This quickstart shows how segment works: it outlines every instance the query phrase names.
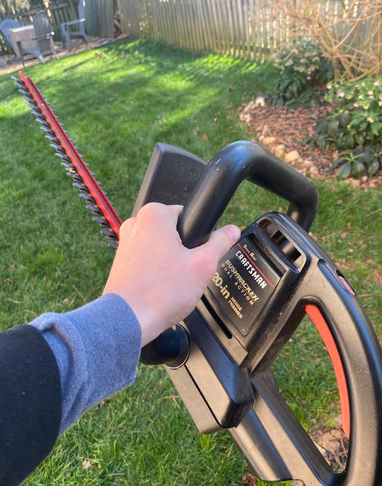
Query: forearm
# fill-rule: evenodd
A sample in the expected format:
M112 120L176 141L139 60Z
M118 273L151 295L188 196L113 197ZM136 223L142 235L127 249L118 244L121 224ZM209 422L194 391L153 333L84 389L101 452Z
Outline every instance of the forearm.
M81 308L65 314L44 314L28 325L19 326L0 334L0 436L0 484L4 486L16 486L49 454L57 438L89 408L103 399L130 385L134 380L141 347L141 327L131 309L121 297L115 294L108 294Z
M77 420L83 412L103 399L130 385L135 380L136 366L139 358L141 345L141 328L133 312L124 300L116 294L107 294L79 309L65 314L44 314L30 324L40 331L54 353L59 369L61 380L62 406L62 414L60 430L60 435Z

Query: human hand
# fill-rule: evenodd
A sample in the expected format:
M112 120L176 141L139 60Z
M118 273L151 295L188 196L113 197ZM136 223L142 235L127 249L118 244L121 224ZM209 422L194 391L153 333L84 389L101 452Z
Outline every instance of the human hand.
M233 225L226 226L214 231L208 242L195 249L188 249L183 246L176 228L178 219L183 206L167 206L157 203L150 203L142 208L135 217L124 222L120 230L120 244L103 294L116 293L126 300L138 318L142 329L142 346L146 345L167 329L185 318L191 313L214 274L219 260L236 242L240 236L240 229Z

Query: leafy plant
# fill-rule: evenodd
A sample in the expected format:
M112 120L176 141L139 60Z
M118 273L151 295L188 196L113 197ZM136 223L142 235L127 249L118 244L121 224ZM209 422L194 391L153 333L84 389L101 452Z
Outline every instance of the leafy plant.
M272 104L280 107L286 105L290 108L297 108L303 105L309 105L313 103L318 103L323 97L323 86L333 78L333 69L331 63L323 56L319 47L310 40L302 38L295 40L282 49L280 52L273 56L274 63L280 70L280 74L269 96Z
M327 86L329 90L325 99L333 104L333 109L326 117L317 123L314 136L308 137L301 142L302 146L307 143L312 150L316 146L322 150L335 148L341 152L340 157L333 163L333 168L339 167L338 172L338 178L345 178L352 174L356 177L365 174L371 176L375 174L377 170L382 169L382 161L381 157L382 149L382 77L375 79L368 78L360 82L345 82L336 86Z
M333 162L332 169L338 167L337 176L340 179L345 179L352 174L355 178L359 178L366 174L372 176L380 169L382 169L382 144L377 144L373 146L363 147L359 146L353 150L347 151L340 155L340 157Z
M339 149L347 148L351 149L358 145L364 146L376 144L382 137L382 77L376 79L368 78L360 82L345 82L338 86L328 86L329 90L325 99L335 104L335 108L330 117L331 119L327 127L329 136ZM331 132L329 135L329 127L331 127ZM341 140L346 136L347 140ZM341 128L345 128L344 132Z

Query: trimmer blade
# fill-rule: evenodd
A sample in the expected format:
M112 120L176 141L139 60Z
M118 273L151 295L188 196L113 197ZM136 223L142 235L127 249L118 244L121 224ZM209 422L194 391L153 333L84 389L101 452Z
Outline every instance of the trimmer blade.
M107 193L101 189L101 185L94 177L94 173L88 169L88 165L82 160L82 156L78 153L77 148L72 142L62 124L55 115L49 104L42 95L29 76L25 77L20 71L20 78L12 77L15 82L18 89L23 95L36 118L36 121L40 124L40 128L45 132L45 136L50 142L51 147L56 151L55 155L61 159L61 164L66 169L67 173L73 180L73 185L81 191L80 196L88 203L86 207L95 215L93 219L102 226L101 233L108 237L110 247L117 249L118 247L119 231L122 221L107 197Z

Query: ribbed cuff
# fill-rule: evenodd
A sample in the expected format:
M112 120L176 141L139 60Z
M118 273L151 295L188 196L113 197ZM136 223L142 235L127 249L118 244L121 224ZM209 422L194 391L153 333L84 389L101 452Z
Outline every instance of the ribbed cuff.
M41 332L55 354L60 371L63 402L62 420L60 433L67 429L84 411L105 398L128 386L134 381L141 348L141 328L135 315L124 299L115 294L106 294L98 299L74 311L63 314L43 314L31 324Z

